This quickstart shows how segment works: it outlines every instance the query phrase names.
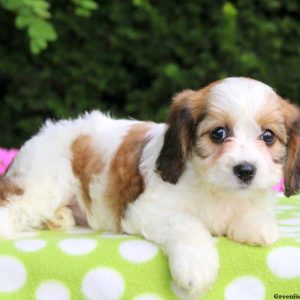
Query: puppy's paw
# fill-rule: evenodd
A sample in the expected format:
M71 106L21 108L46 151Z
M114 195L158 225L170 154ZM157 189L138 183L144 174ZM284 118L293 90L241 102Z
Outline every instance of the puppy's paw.
M75 225L75 221L71 211L72 210L67 207L63 206L58 208L55 212L55 216L50 220L45 221L45 225L48 229L55 230L68 230L74 227Z
M219 267L219 261L217 252L215 248L210 248L203 251L203 249L195 249L188 248L184 249L184 246L179 253L178 251L174 257L170 257L170 270L173 278L177 285L186 290L188 293L189 298L194 299L201 296L207 292L210 288L216 279Z
M229 238L235 241L252 245L258 245L267 246L271 245L277 241L278 237L278 231L277 226L274 219L270 215L266 214L248 214L240 217L234 220L230 225L227 234Z

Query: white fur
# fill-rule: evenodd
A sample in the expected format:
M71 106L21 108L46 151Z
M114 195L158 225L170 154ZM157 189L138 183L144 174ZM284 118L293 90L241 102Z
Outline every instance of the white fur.
M121 225L123 231L132 234L138 234L160 245L169 258L170 270L175 281L182 287L188 290L192 296L202 295L212 284L216 278L219 267L218 255L212 235L218 236L225 235L236 241L253 244L269 245L277 240L277 231L271 206L273 196L271 186L279 181L282 175L281 168L272 164L258 149L256 142L260 129L255 121L255 115L266 105L266 94L274 92L267 86L256 81L242 78L231 78L223 81L215 86L209 96L212 104L212 109L230 111L236 120L234 131L234 146L231 152L225 155L209 169L205 169L206 161L201 159L193 153L186 163L185 171L176 185L166 182L155 172L155 164L162 147L167 126L163 124L152 124L148 134L149 141L143 151L140 169L145 181L145 191L133 202L128 206ZM116 230L114 214L107 205L103 195L107 184L107 175L109 164L122 140L132 125L138 121L115 120L98 112L92 112L75 120L54 122L48 121L41 131L24 145L6 176L15 180L24 190L23 196L12 196L7 205L0 208L0 236L5 237L12 237L21 231L42 227L47 220L53 220L57 211L75 199L87 217L89 225L95 229ZM101 174L95 175L90 186L92 205L91 214L86 210L82 199L79 181L73 173L71 165L72 155L71 144L81 133L93 136L94 147L100 151L103 159L108 162ZM232 172L232 167L239 162L246 160L255 163L258 170L252 185L246 190L239 190L237 181ZM73 225L72 220L66 220L66 227Z

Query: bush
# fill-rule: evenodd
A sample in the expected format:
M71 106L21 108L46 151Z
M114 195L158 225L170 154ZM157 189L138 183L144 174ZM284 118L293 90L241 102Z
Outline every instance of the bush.
M0 9L0 56L0 91L1 95L0 124L0 143L4 146L20 146L40 125L45 118L61 118L72 117L83 111L97 108L112 111L114 115L161 121L165 119L169 102L173 94L182 89L189 88L198 88L212 81L228 76L249 76L261 80L274 87L283 96L300 101L298 88L300 59L299 51L300 45L299 38L300 30L298 14L300 8L297 0L284 1L270 0L256 1L250 0L223 2L206 0L198 1L171 1L167 0L158 2L143 0L123 1L100 1L97 9L87 18L70 13L75 9L70 1L52 1L50 22L56 30L57 38L55 42L48 44L48 48L38 55L31 55L27 35L15 28L13 13Z

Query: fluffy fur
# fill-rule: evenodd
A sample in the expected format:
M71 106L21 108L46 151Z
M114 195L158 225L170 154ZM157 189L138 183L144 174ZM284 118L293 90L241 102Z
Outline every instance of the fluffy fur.
M296 107L280 97L268 86L255 80L244 78L226 78L197 91L187 90L176 95L171 106L168 124L160 124L127 120L115 120L97 111L85 114L77 119L55 122L47 121L38 134L24 144L14 162L0 182L0 237L12 238L19 232L36 228L67 229L75 225L74 214L84 217L92 228L140 235L160 245L168 257L172 278L193 296L201 295L213 284L220 266L213 236L225 236L237 242L268 246L277 240L277 228L272 210L273 186L285 175L286 194L291 195L298 190L298 172L297 168L299 136L299 112ZM245 162L254 166L256 171L250 181L242 181L234 171L235 166ZM216 128L225 128L228 136L221 142L213 139L212 134ZM261 136L265 130L270 130L276 135L272 145L267 145Z

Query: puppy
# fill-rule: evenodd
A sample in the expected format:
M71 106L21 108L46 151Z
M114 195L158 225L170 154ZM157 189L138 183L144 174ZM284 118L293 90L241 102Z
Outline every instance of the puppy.
M57 122L47 121L38 134L24 144L15 160L0 182L0 237L12 238L19 232L35 228L68 229L75 225L71 207L76 206L92 228L99 230L118 231L140 235L160 245L168 257L171 274L178 285L185 289L194 297L201 295L210 287L216 278L220 266L213 236L226 236L236 242L268 246L275 242L278 236L272 208L273 193L272 188L284 174L286 195L297 193L299 182L299 173L296 166L300 136L299 124L300 116L297 108L276 94L269 86L250 78L229 78L213 83L198 91L186 90L176 95L171 105L168 124L160 124L130 120L115 120L97 111L87 113L75 120L65 120Z

